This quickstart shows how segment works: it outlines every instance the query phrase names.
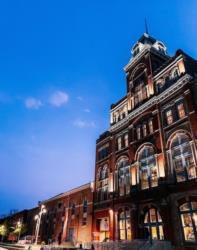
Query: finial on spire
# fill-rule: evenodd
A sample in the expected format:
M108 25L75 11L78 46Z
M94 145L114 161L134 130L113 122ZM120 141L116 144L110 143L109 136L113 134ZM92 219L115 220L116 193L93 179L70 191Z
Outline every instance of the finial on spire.
M147 20L145 16L145 33L148 34L149 34L148 29Z

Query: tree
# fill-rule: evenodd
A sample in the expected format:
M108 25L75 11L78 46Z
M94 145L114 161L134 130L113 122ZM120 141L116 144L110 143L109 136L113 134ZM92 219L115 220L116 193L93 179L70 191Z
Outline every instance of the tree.
M5 237L9 235L9 226L7 221L6 221L2 224L0 224L0 229L1 241L3 241Z
M24 224L20 222L18 222L13 232L13 234L17 235L19 240L20 236L24 234L27 230L27 226Z

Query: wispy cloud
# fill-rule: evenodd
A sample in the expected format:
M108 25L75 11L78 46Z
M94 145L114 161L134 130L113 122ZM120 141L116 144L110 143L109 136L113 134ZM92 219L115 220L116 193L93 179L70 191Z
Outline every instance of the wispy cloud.
M53 106L58 107L60 107L64 105L68 102L69 98L68 94L65 92L61 91L57 91L51 95L49 99L49 103Z
M83 110L85 113L90 113L91 112L90 109L87 108Z
M41 102L42 101L33 97L28 97L30 98L25 99L25 105L27 109L38 109L44 104Z
M79 96L77 96L77 100L82 101L83 101L83 97Z
M79 128L85 128L90 127L95 128L96 127L95 122L91 121L87 121L79 119L78 119L74 121L73 124L75 126Z

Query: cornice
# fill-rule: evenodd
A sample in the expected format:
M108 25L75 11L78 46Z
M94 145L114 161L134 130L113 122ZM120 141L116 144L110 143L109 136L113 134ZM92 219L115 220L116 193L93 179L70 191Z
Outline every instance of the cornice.
M189 82L192 78L189 74L185 74L185 75L181 77L178 81L158 95L154 96L146 102L134 110L130 113L123 119L112 126L111 126L109 130L110 132L114 132L115 130L119 129L128 122L132 119L136 117L140 114L144 112L148 109L152 107L154 105L159 103L163 101L167 98L175 93L181 88Z

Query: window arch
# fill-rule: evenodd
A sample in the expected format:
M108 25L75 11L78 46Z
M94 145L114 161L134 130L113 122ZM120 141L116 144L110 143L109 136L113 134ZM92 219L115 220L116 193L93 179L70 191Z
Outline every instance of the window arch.
M123 208L125 209L120 209L118 213L118 223L119 227L118 225L119 231L119 239L122 240L131 240L131 227L130 214L130 210L127 208Z
M127 157L123 157L117 162L118 176L118 181L119 195L121 196L126 195L130 193L130 169L129 162Z
M152 207L152 208L149 209L145 214L143 223L144 227L144 231L145 237L150 236L152 240L163 240L164 238L163 228L163 224L161 216L157 209Z
M183 230L184 240L188 242L196 242L197 244L197 201L194 201L190 202L190 201L183 204L179 207L179 209L181 220L182 228Z
M171 154L173 167L175 174L177 183L178 182L180 182L196 178L196 171L194 159L191 142L190 138L186 134L182 132L178 132L174 137L172 140L171 145Z
M138 154L139 169L139 173L141 185L142 190L143 189L147 189L151 187L155 187L158 186L158 171L155 154L154 148L151 146L144 146Z
M98 185L97 186L98 199L99 201L106 200L108 199L109 185L109 169L108 164L106 164L102 167L101 167L98 169L97 180Z

